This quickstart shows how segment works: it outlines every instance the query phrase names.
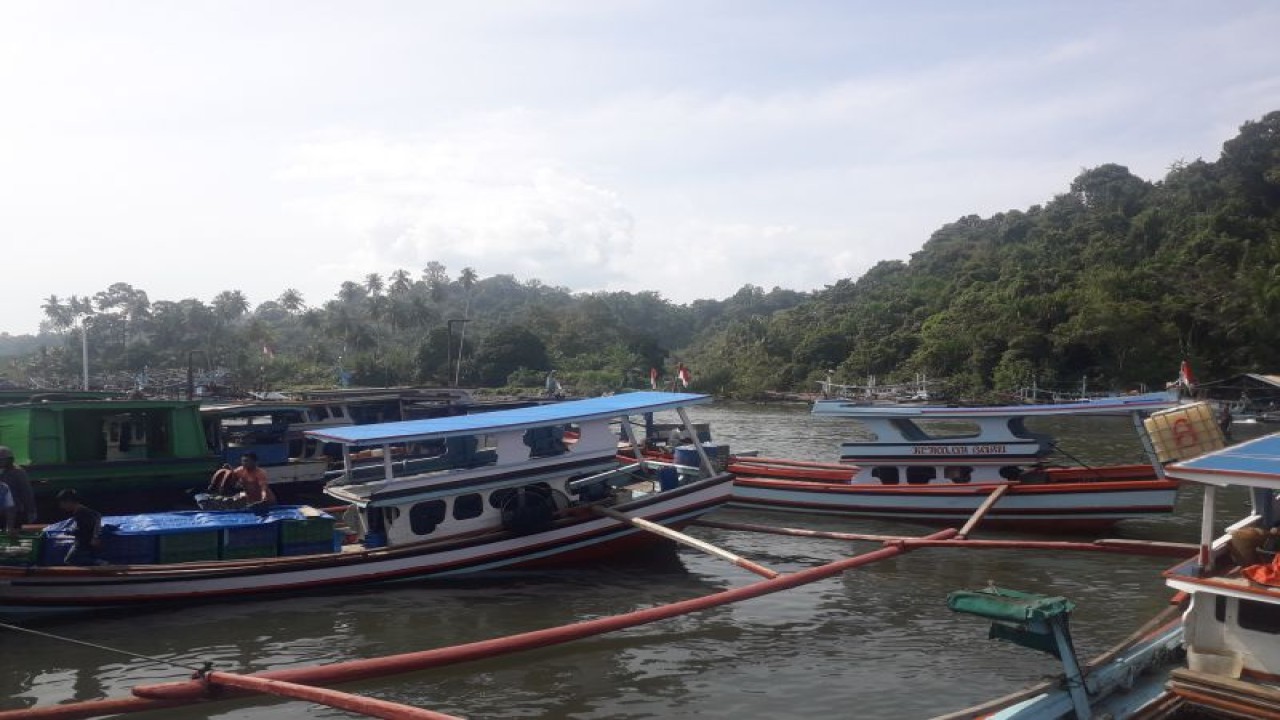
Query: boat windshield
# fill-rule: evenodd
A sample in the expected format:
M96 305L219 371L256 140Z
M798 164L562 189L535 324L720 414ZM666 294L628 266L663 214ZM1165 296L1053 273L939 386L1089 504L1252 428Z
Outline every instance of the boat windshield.
M917 421L898 419L893 422L907 439L914 441L920 441L975 438L981 434L981 429L976 422L964 420L935 420Z

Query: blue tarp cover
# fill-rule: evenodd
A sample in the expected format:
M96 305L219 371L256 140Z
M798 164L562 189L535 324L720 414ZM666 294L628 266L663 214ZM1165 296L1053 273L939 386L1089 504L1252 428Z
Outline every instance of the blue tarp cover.
M103 527L118 535L139 534L153 535L196 530L213 530L238 526L267 524L288 520L305 520L315 517L331 518L322 512L317 516L315 511L310 509L304 514L301 506L276 506L260 514L252 511L189 511L116 516L106 516L102 518ZM70 533L75 523L69 518L48 526L42 531L46 535Z
M342 427L307 431L307 435L326 441L352 445L369 445L500 431L512 431L527 428L660 411L708 402L712 399L708 395L646 391L575 401L560 402L530 407L461 416Z
M1280 434L1273 434L1219 450L1196 458L1171 465L1168 469L1169 475L1206 482L1222 481L1227 484L1258 484L1280 482Z

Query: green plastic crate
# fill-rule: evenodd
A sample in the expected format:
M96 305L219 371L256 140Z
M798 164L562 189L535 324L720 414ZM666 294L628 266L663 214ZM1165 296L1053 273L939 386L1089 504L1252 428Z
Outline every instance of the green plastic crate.
M259 546L223 547L221 553L221 559L228 560L232 560L266 558L278 557L278 549L274 544L267 546Z
M300 545L312 545L332 541L336 519L329 517L323 518L309 518L305 520L283 520L280 524L280 547L285 548Z
M220 550L220 534L218 530L199 531L161 534L157 538L157 562L163 564L219 560Z
M13 538L4 533L0 533L0 565L12 566L17 565L22 566L36 564L40 556L41 544L41 536L38 534L22 533L17 538Z

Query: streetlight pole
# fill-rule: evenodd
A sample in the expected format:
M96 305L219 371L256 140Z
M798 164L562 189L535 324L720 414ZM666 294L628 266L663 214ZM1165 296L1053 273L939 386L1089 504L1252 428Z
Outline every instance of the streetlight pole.
M460 339L455 369L454 382L454 387L457 387L460 380L460 368L463 351L463 342L465 337L463 334ZM453 331L453 325L456 323L463 324L463 333L465 333L465 323L470 321L466 319L454 318L447 321L448 334L450 343L452 343Z
M88 391L90 387L88 357L87 334L87 326L88 316L81 316L82 354L83 382L83 390Z

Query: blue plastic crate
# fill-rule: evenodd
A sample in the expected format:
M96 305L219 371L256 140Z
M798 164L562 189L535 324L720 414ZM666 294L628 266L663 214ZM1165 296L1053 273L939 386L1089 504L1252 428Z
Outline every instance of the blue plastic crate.
M157 538L153 535L104 533L101 537L100 557L110 563L122 565L153 564L157 562Z
M61 566L65 564L65 558L68 552L74 544L74 537L68 534L50 534L46 533L42 537L38 564L44 566Z

